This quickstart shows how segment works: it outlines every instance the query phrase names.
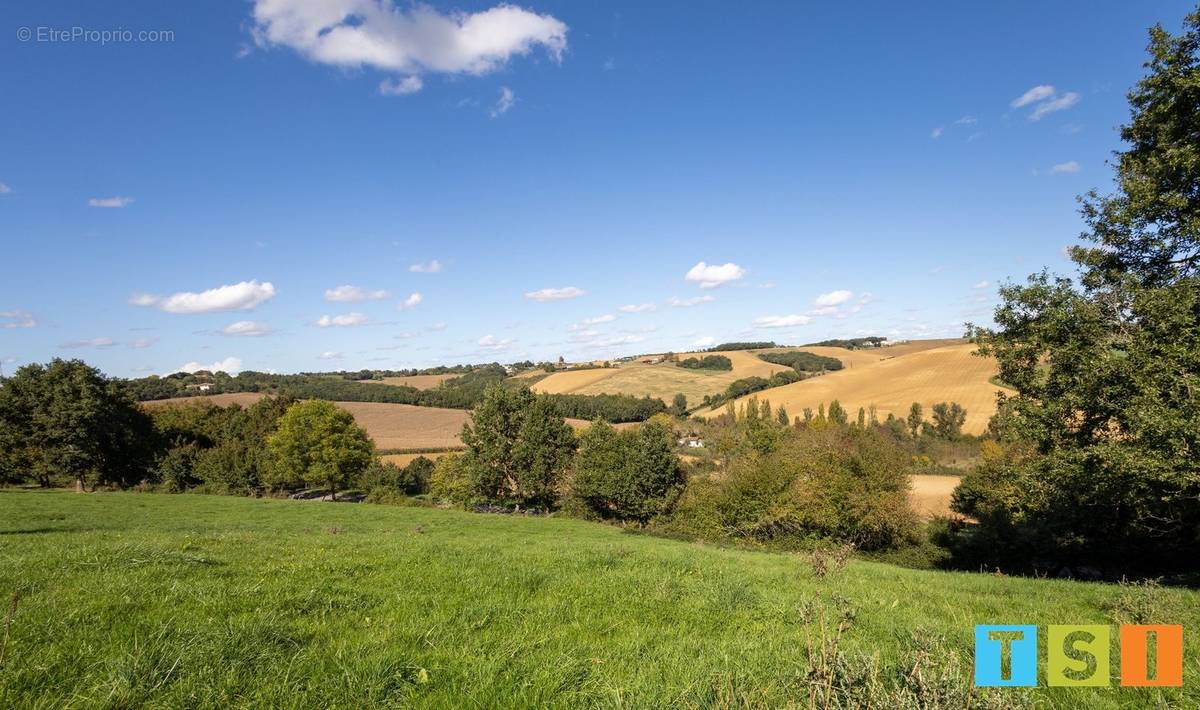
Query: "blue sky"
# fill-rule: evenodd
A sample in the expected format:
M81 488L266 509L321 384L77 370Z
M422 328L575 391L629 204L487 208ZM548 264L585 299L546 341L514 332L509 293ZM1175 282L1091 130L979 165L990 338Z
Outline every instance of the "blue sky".
M1129 116L1124 94L1142 73L1147 28L1157 21L1177 31L1188 2L854 3L475 3L394 4L389 0L334 0L315 13L296 0L255 2L6 3L0 11L0 249L0 358L6 369L59 356L82 358L113 375L164 374L188 365L276 371L419 367L442 363L613 357L745 338L795 343L877 333L896 339L960 335L963 321L988 322L997 283L1041 269L1069 270L1061 251L1081 231L1074 196L1112 183L1105 161L1119 145L1115 127ZM101 42L103 30L130 32Z

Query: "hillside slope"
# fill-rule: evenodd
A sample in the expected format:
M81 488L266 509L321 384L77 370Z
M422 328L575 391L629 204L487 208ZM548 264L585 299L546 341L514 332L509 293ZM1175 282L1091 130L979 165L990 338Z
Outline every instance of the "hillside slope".
M973 624L991 621L1112 624L1149 601L1157 622L1200 624L1200 594L1191 591L1129 589L1111 585L959 573L921 572L855 560L841 573L818 579L800 556L725 549L623 533L619 528L561 518L484 515L442 510L188 495L0 491L0 590L21 592L0 677L1 707L379 707L804 707L806 629L800 611L805 603L836 617L833 595L844 597L857 613L843 644L848 652L877 654L884 677L910 670L914 638L937 639L927 679L957 658L956 684L969 685ZM1034 698L1062 708L1092 707L1195 706L1200 696L1191 682L1184 690L1037 688ZM1186 634L1187 678L1200 672L1200 636ZM1004 690L1008 708L1025 696Z
M988 382L998 371L995 360L972 355L976 347L969 343L958 343L929 349L912 349L872 362L859 359L853 367L788 385L755 393L759 400L769 400L773 407L784 406L792 416L800 416L806 407L816 412L819 406L837 400L855 417L859 407L876 406L879 418L884 419L889 413L905 417L912 402L921 402L928 420L933 404L940 402L957 402L967 409L964 431L975 434L983 433L996 407L996 394L1004 390ZM703 417L721 413L719 409L698 413ZM868 351L872 354L886 354L888 350ZM742 398L734 404L739 406L748 398Z

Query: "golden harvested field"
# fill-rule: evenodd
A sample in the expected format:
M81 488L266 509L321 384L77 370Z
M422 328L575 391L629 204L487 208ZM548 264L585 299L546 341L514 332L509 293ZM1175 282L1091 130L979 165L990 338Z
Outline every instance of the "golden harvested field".
M389 454L383 455L379 457L382 461L394 464L403 468L420 456L434 461L447 454L456 452L444 451L443 452L421 453Z
M465 410L425 407L403 404L364 402L336 402L339 407L351 413L359 425L365 429L379 449L453 448L462 446L459 434L464 423L468 421L469 412Z
M798 416L806 406L815 412L820 404L827 405L836 398L854 418L859 407L876 406L881 420L891 413L899 417L905 417L912 402L920 402L924 408L926 419L930 418L932 405L938 402L957 402L968 410L964 432L981 434L995 410L997 393L1004 391L987 381L997 373L997 365L993 359L974 356L975 345L955 341L955 344L925 349L914 347L873 363L859 361L853 367L788 385L759 392L752 396L771 401L772 407L785 406L792 416ZM704 416L721 412L709 410L698 414ZM885 349L869 352L873 354L888 353Z
M246 407L254 404L267 395L260 393L227 393L223 394L190 396L142 402L143 407L150 408L184 405L195 402L207 402L220 407L236 404Z
M461 373L446 373L448 374L418 375L403 377L387 377L380 380L363 380L363 382L398 386L409 386L417 389L424 390L436 388L443 382L449 379L460 376Z
M922 518L931 518L937 516L948 516L953 514L949 507L953 490L957 487L961 480L959 476L949 476L916 474L910 476L911 489L909 497L913 507Z

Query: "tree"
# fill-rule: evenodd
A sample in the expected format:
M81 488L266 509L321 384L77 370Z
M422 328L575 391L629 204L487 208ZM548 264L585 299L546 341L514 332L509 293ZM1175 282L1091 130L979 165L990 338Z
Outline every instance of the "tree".
M687 397L682 393L678 393L674 396L670 410L671 414L682 417L687 414Z
M934 405L932 409L933 425L933 434L944 439L955 439L961 437L967 412L960 404L942 402Z
M55 476L64 475L75 481L77 491L84 491L86 483L132 485L148 474L157 439L150 419L118 382L106 378L97 370L78 360L55 359L47 365L34 364L22 367L11 377L0 382L0 478L16 479L30 474L43 486L49 486Z
M671 430L658 421L651 420L636 430L618 432L605 422L597 422L582 436L575 464L576 471L571 490L573 497L580 501L591 514L604 518L644 522L665 509L683 482L683 474L673 450L674 440Z
M913 439L918 438L923 420L923 409L921 404L917 402L913 402L910 407L909 413L906 419L909 431Z
M309 400L293 404L280 419L277 431L268 440L269 448L279 469L290 472L311 486L327 486L334 501L338 489L348 487L373 461L374 447L365 430L356 424L352 415L329 402L320 400Z
M1117 569L1194 566L1200 532L1200 210L1200 10L1187 16L1182 35L1172 36L1159 25L1150 31L1148 72L1128 95L1132 120L1120 130L1127 149L1115 153L1116 191L1105 196L1094 190L1081 198L1086 244L1069 252L1079 271L1078 281L1044 272L1001 288L1002 304L995 310L996 329L971 328L981 353L998 359L1001 379L1018 391L1005 402L1006 429L1029 444L1027 455L993 463L970 484L974 495L956 500L959 510L980 520L981 531L1006 542L1013 558L1039 558L1111 566Z
M848 415L838 400L834 399L830 404L828 412L828 420L832 423L844 426L848 423Z
M486 390L481 404L471 413L471 422L463 426L462 439L468 449L463 462L470 475L474 494L484 500L514 504L519 510L521 506L553 504L556 494L556 488L575 451L574 434L549 398L535 395L527 388L511 388L495 385Z
M786 409L783 405L780 405L776 413L777 419L780 425L785 427L790 426L791 420Z

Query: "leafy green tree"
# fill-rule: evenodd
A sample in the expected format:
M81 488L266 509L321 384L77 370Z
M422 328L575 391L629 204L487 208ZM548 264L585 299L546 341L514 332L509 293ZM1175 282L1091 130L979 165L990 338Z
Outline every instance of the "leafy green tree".
M996 329L972 328L981 352L999 360L1000 378L1019 392L1005 402L1006 430L1031 444L1029 455L995 463L971 482L972 496L956 498L958 510L979 520L982 533L1004 542L1011 558L1110 565L1112 569L1195 567L1200 544L1200 182L1200 10L1187 16L1182 34L1173 36L1160 26L1151 29L1146 75L1129 94L1131 121L1120 130L1127 149L1115 153L1116 190L1108 195L1090 192L1081 200L1086 244L1070 250L1079 271L1078 282L1044 272L1001 288L1002 303L995 312Z
M921 404L917 402L913 402L910 407L906 420L909 431L913 439L918 438L924 421L923 416L923 409Z
M436 461L430 478L429 491L433 497L460 505L465 505L471 498L471 484L470 475L463 463L464 455L459 453L451 453L441 457Z
M781 426L787 427L791 424L791 420L786 409L783 405L780 405L776 414L778 422Z
M575 464L576 471L570 494L582 503L591 514L599 517L644 522L666 509L683 482L683 474L673 450L674 438L671 430L658 421L652 420L636 430L618 432L605 422L597 422L582 436Z
M828 418L831 423L844 426L848 424L848 417L847 413L838 400L833 400L830 404L828 412Z
M933 420L932 433L939 438L948 439L955 439L961 437L967 413L965 409L958 404L942 402L934 405L932 409L932 416Z
M284 472L279 479L285 481L295 475L309 485L328 487L334 500L338 489L346 489L371 464L374 454L374 447L365 430L356 424L352 415L329 402L316 399L293 404L279 420L278 430L267 440L277 468Z
M89 482L99 484L132 485L149 474L157 441L151 420L118 382L106 378L97 370L80 361L55 359L47 365L34 364L22 367L11 377L0 382L0 478L18 479L29 474L42 485L49 486L55 477L64 476L75 481L77 491L83 491Z
M674 415L681 417L687 415L687 397L682 393L677 393L674 397L669 412Z
M471 476L473 493L483 500L512 504L518 507L534 505L550 505L555 501L557 487L574 454L576 438L550 398L535 395L526 388L494 386L486 390L482 403L472 412L470 423L463 426L462 439L468 448L464 462Z

